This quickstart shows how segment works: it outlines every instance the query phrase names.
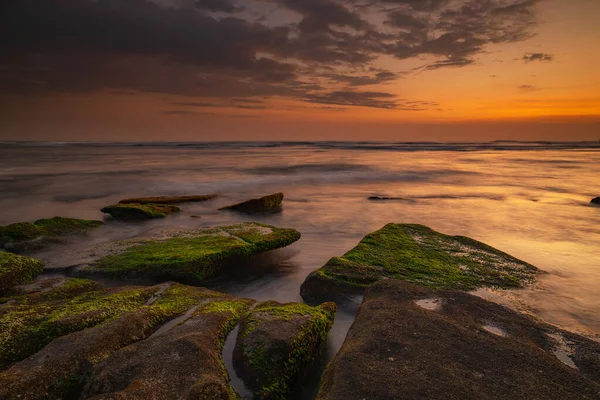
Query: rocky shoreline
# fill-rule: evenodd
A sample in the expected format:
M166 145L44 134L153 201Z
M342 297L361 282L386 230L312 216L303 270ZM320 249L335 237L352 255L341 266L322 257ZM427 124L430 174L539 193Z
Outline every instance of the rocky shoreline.
M290 399L318 365L338 308L344 306L353 295L365 296L341 349L323 373L318 399L484 399L491 398L600 399L600 344L466 293L480 287L518 289L530 285L544 271L469 237L447 235L418 224L390 224L370 234L343 256L334 258L308 276L299 291L307 304L249 300L201 287L224 272L226 267L242 268L249 257L293 244L302 236L297 230L252 222L198 229L164 231L159 236L106 243L90 248L95 260L72 269L72 277L38 277L43 271L43 263L25 255L12 254L50 245L68 236L83 235L103 222L57 218L0 227L1 246L7 251L0 254L0 399L166 399L238 399L222 356L224 341L237 326L232 366L257 399ZM165 210L176 211L175 203L210 201L215 195L177 196L129 198L102 210L117 219L133 223L141 219L169 217ZM282 192L221 208L257 216L281 210ZM131 278L152 278L153 286L130 285ZM100 277L112 279L110 286L100 282Z

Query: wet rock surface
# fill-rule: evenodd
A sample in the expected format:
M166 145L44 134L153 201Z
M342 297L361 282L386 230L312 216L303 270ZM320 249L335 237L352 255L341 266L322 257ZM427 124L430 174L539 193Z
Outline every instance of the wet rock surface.
M310 274L302 285L301 290L302 297L307 301L339 299L345 296L362 293L368 285L381 279L400 279L419 284L425 287L470 290L481 287L519 288L531 283L540 271L535 267L478 241L466 237L445 235L422 225L398 224L388 224L383 228L366 236L358 245L341 257L332 258L321 268Z
M600 344L580 336L556 328L469 294L457 291L432 290L400 281L384 280L376 283L368 288L355 320L339 353L324 374L318 399L325 400L343 399L513 399L517 398L538 399L598 399L600 395ZM438 303L436 307L424 307L423 300ZM571 363L560 361L561 348Z
M258 304L241 322L233 359L236 370L249 387L253 389L256 399L289 399L313 367L321 352L335 318L336 307L334 303L324 303L316 308L300 303L281 304L273 301Z
M43 263L33 258L27 257L0 251L0 297L11 290L14 286L28 282L32 280L43 272Z
M16 355L10 350L26 343L22 332L11 331L13 335L20 333L20 340L11 346L5 346L13 357L10 363L4 363L0 369L0 399L86 398L97 395L113 398L168 398L167 393L178 393L196 398L231 398L220 394L233 395L220 356L222 340L251 302L206 289L171 283L150 287L107 289L95 282L68 279L61 284L56 281L23 289L20 294L1 307L2 317L28 306L45 306L51 316L61 315L59 326L66 326L72 329L45 330L55 334L48 344L39 351L32 350ZM196 310L190 316L159 335L152 336L172 320L187 313L191 309ZM95 305L82 303L81 296L95 299ZM114 296L129 299L125 302L114 302ZM181 359L173 358L174 351L180 351ZM90 323L85 319L103 314ZM102 310L102 313L88 313L89 309ZM120 308L117 312L110 311L107 302L114 308ZM38 331L39 324L28 326ZM133 367L125 372L123 364ZM109 393L126 391L122 394L108 395ZM120 361L125 354L128 363ZM113 370L121 371L116 377ZM2 326L6 326L6 321L2 319ZM65 312L66 307L75 308Z
M229 210L236 211L244 213L253 214L272 212L279 210L284 197L283 192L274 194L255 199L253 199L232 205L220 208L220 210Z
M115 219L125 221L136 221L160 218L164 218L174 212L180 211L179 207L165 204L150 204L129 203L125 204L117 204L105 207L101 209L102 212L110 215Z
M213 199L218 196L215 194L210 194L208 195L200 195L178 196L162 196L148 197L130 198L119 201L119 204L174 204L188 202L200 202L207 201Z
M74 272L80 276L88 276L98 274L122 277L150 277L160 279L188 280L196 282L203 282L211 278L227 265L251 255L287 246L300 239L300 233L293 229L285 229L257 223L240 223L240 224L193 230L166 232L163 237L144 240L131 240L109 243L95 249L96 254L104 254L97 261L85 266L78 267Z
M83 233L88 230L103 225L101 221L56 217L47 219L41 219L34 222L15 223L0 227L0 246L12 252L19 252L42 249L51 243L60 242L61 237L79 234Z

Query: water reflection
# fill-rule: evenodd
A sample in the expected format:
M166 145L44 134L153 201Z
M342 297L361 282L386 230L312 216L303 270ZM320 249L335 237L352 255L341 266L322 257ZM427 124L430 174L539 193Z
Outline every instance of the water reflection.
M205 203L184 204L181 214L161 220L129 225L112 221L86 238L73 239L68 245L37 254L55 268L89 262L89 254L82 250L105 241L141 236L158 227L173 226L194 228L252 220L301 230L302 239L248 275L236 276L214 285L221 290L258 300L300 301L299 286L311 271L321 266L331 257L345 253L366 234L390 222L424 224L444 233L471 236L535 265L548 272L535 287L507 293L484 291L482 295L532 313L549 322L571 329L600 333L600 303L597 291L600 283L600 207L589 207L589 201L600 194L597 166L600 162L600 152L593 150L553 150L403 151L347 149L336 147L316 149L305 145L274 148L117 147L80 145L47 148L31 147L3 148L0 160L0 224L56 216L103 219L99 209L122 198L143 195L219 193L219 198ZM219 207L251 197L283 190L286 196L282 213L256 218L215 210ZM341 313L330 343L332 352L343 339L352 315ZM407 201L367 201L373 195L402 198Z

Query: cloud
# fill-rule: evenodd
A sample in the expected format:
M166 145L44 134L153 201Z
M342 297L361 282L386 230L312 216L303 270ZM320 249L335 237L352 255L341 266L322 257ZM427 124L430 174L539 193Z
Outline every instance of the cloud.
M537 91L541 90L541 89L535 86L531 85L520 85L518 88L519 90L524 91L530 92L533 91Z
M523 61L530 62L538 61L541 62L550 62L554 60L554 55L550 54L542 53L526 53L522 58Z
M161 93L198 98L197 103L219 104L226 103L231 107L259 109L261 104L224 101L231 98L257 99L277 96L305 102L396 109L404 109L402 103L377 91L358 91L357 87L386 84L398 80L403 74L375 68L376 60L383 57L401 59L431 59L420 71L470 66L488 45L517 42L532 37L536 19L534 12L538 0L288 0L160 0L78 0L58 1L36 0L3 0L0 4L0 49L4 68L0 69L0 92L35 94L96 91ZM528 61L550 61L552 56L541 53L528 54Z
M343 106L356 106L387 109L393 109L411 111L420 111L433 108L439 106L434 102L406 101L407 100L398 99L396 95L383 92L378 92L340 91L334 91L320 94L312 94L307 96L306 100L313 103L334 105Z

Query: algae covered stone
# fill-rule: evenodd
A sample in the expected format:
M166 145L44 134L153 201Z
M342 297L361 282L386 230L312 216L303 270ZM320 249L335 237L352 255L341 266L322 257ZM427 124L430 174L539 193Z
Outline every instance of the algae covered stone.
M101 221L78 219L59 217L38 220L33 223L28 222L20 223L16 223L0 227L0 246L12 249L14 248L25 250L29 248L41 247L44 243L33 243L32 241L41 237L46 237L53 238L77 234L81 233L89 229L104 225Z
M252 214L259 213L272 212L278 210L280 207L284 197L284 193L276 193L274 194L255 199L253 199L239 203L221 208L219 210L231 210L246 213Z
M308 374L320 354L335 318L336 308L335 303L324 303L315 308L301 303L280 304L273 301L258 304L248 316L242 319L234 353L234 366L247 385L253 389L256 399L288 399L290 395Z
M218 196L214 194L208 195L199 195L177 196L160 196L150 197L130 198L119 201L119 204L130 204L134 203L141 204L174 204L186 202L201 202L211 200Z
M112 253L101 258L89 265L81 267L76 272L80 274L90 274L97 273L120 276L136 276L182 280L204 281L214 276L224 267L251 255L287 246L300 239L300 233L293 229L285 229L257 223L243 223L239 224L203 229L179 231L159 239L133 240L110 243L106 246Z
M448 236L421 225L401 224L389 224L381 229L366 236L357 246L341 257L332 258L321 268L310 274L301 287L302 298L311 299L333 298L338 295L362 292L366 286L381 279L401 279L427 287L471 290L484 286L504 288L519 288L531 283L539 271L536 267L478 241L462 236Z
M102 212L109 214L114 218L118 220L130 221L163 218L172 213L180 211L179 207L165 204L150 204L128 203L126 204L117 204L105 207L101 209Z
M253 301L229 298L199 306L188 318L165 332L158 331L149 338L121 349L93 368L92 373L84 389L82 398L107 399L122 398L133 399L166 399L171 398L235 400L239 398L230 385L229 377L221 356L225 339L228 334L235 326L241 316L245 314Z
M36 352L56 338L77 331L96 325L125 312L130 311L145 304L152 296L156 290L155 288L129 288L107 289L101 288L89 281L73 280L47 292L31 293L3 299L6 303L0 310L0 367L22 359Z
M5 252L0 252L0 296L5 294L14 286L28 282L32 280L43 272L43 263L35 259L29 257L21 256Z
M169 328L184 324L193 311L218 314L225 317L216 320L223 325L211 324L208 334L220 330L218 335L224 335L228 327L234 323L225 313L232 309L241 314L251 302L236 299L232 296L202 288L188 286L169 282L151 287L134 287L118 289L110 289L109 293L97 293L105 289L95 287L90 295L90 299L100 295L99 299L120 295L122 300L129 298L127 302L119 301L114 304L119 310L103 321L71 333L64 332L38 352L0 372L0 399L33 399L86 398L80 395L91 375L93 367L120 349L158 334L163 330L170 332ZM147 374L149 381L160 386L163 368L144 364L144 371L129 371L129 373ZM64 298L67 306L81 309L81 298L72 297L71 302ZM57 313L65 307L56 307L51 302L46 305ZM168 387L169 381L161 383ZM136 291L144 296L135 296ZM192 360L190 364L199 365ZM221 346L217 342L213 347ZM101 307L104 313L107 308ZM157 347L153 351L161 351ZM101 306L107 305L107 300ZM144 352L144 357L150 355Z
M407 399L495 399L502 400L525 399L570 400L597 399L600 394L600 343L540 322L535 319L467 293L456 291L434 290L395 280L382 280L368 287L356 317L340 350L323 375L318 400Z

